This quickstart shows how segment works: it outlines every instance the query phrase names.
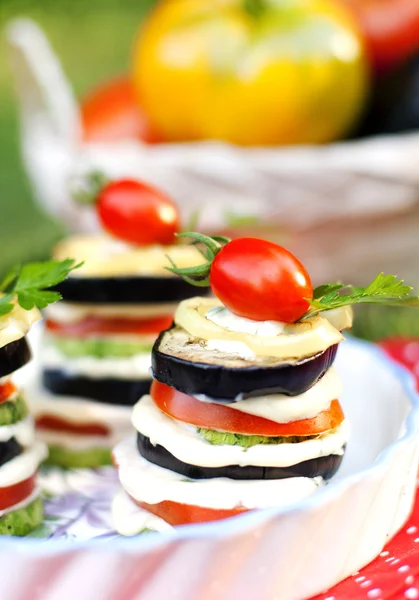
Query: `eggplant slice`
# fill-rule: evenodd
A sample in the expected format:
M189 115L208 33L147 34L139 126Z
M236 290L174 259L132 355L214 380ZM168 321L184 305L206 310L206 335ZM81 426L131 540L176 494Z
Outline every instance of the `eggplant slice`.
M337 472L343 459L343 455L331 455L312 459L287 467L270 467L229 465L213 468L203 467L182 462L175 457L161 445L153 445L149 438L137 432L137 444L140 454L148 461L158 466L171 470L191 479L204 479L224 477L236 480L264 480L284 479L294 477L305 477L309 478L322 477L327 480L331 478Z
M5 442L0 442L0 466L1 466L15 458L21 454L23 450L22 446L20 445L14 437Z
M313 386L327 371L333 363L336 355L338 345L332 346L322 353L291 363L285 363L270 357L259 357L258 362L214 351L208 351L200 340L190 338L184 330L178 327L174 327L160 334L153 347L152 358L153 375L155 379L186 394L194 396L204 395L216 400L230 403L248 398L272 394L285 394L291 396L302 394Z
M0 349L0 378L9 375L26 364L31 360L31 352L25 337L19 339L8 344Z
M141 304L164 303L176 303L196 295L196 288L179 277L166 276L156 277L151 276L99 277L76 277L72 276L52 289L60 293L66 302L97 304Z
M143 395L148 393L151 385L151 379L138 380L126 380L109 378L99 379L92 379L85 377L72 376L60 370L47 370L43 371L42 378L43 384L46 389L53 394L60 396L73 396L97 401L108 404L127 406L133 406Z

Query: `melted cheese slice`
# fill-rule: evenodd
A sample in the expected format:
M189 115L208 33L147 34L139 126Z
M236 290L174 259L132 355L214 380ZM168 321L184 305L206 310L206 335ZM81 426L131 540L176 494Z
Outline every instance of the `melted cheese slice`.
M254 355L276 357L283 359L292 358L302 358L322 352L331 346L340 342L344 339L340 331L352 326L352 312L350 307L344 307L332 315L333 323L327 317L327 312L322 316L318 315L304 321L289 325L281 324L280 332L276 334L265 330L263 335L231 330L216 323L208 318L208 312L215 307L222 305L217 299L196 297L184 301L179 304L175 314L175 323L180 326L193 337L211 342L213 351L222 347L223 342L245 345Z
M165 268L171 266L167 254L180 268L203 264L204 259L194 246L187 245L159 246L135 246L105 235L78 235L66 239L58 244L54 250L54 258L59 261L70 256L79 261L84 261L84 265L69 275L76 278L82 277L127 276L160 276L175 277Z
M34 308L30 310L24 310L16 301L14 304L14 309L9 313L0 317L0 348L5 346L24 337L34 323L41 319L41 315L38 309Z

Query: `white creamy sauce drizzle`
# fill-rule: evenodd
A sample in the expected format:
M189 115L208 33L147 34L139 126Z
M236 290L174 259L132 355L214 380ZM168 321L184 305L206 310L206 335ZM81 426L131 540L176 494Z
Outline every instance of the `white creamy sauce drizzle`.
M32 476L38 468L39 464L47 457L48 452L44 443L36 442L23 452L23 453L4 464L0 468L0 487L8 487L25 480Z
M18 503L3 510L0 510L0 518L5 515L7 514L21 509L24 508L33 502L40 494L40 489L36 487L35 488L31 494L26 498L22 501Z
M277 321L257 321L235 315L230 310L223 306L217 306L207 311L205 315L206 319L223 328L233 332L240 332L262 337L272 337L283 333L287 324Z
M335 369L332 366L323 377L314 386L304 393L297 396L288 396L281 394L275 394L250 398L227 404L229 408L245 413L265 418L278 423L286 423L300 420L313 418L318 414L328 409L332 400L338 399L342 393L342 383ZM196 397L199 401L218 404L216 401L206 396L200 395Z
M67 397L56 398L38 387L28 388L28 401L30 409L35 418L44 415L54 416L76 424L85 424L94 423L106 425L110 432L110 436L102 438L102 446L107 447L116 443L132 432L131 418L132 408L128 406L109 405L81 398ZM73 438L90 440L86 447L91 447L92 436L86 436L70 434L65 434L39 429L36 434L40 439L48 443L64 445L73 441Z
M101 449L106 448L110 449L126 436L112 436L80 435L64 432L58 432L51 430L42 429L37 431L37 438L49 446L58 446L70 450L80 451L89 450L97 448Z
M151 378L150 372L151 364L151 353L140 353L128 358L98 358L86 356L87 357L70 358L61 353L58 349L51 346L43 349L41 356L41 360L43 368L58 369L70 375L78 375L87 377L91 379L97 379L109 377L124 379L142 380Z
M157 408L150 396L145 396L135 405L132 417L132 422L136 430L149 438L152 444L161 445L177 458L186 463L208 467L219 467L227 465L278 467L288 467L304 461L332 454L343 455L343 447L348 438L348 424L345 420L335 431L320 438L297 443L286 443L274 445L258 445L248 448L237 446L211 444L199 436L194 428L187 428L181 423L167 416Z
M121 484L128 494L137 500L151 504L155 504L167 500L187 504L217 509L230 509L239 507L256 508L281 507L294 504L314 492L323 482L322 478L291 478L280 480L263 480L241 481L224 478L215 478L204 480L190 480L179 474L150 463L139 454L134 437L126 439L117 445L113 452L118 467L118 471Z
M26 447L33 443L35 438L33 417L29 415L23 420L11 425L0 426L0 442L6 442L13 437L24 447Z
M137 506L122 489L116 495L113 500L111 507L112 518L115 528L120 535L128 536L132 536L136 535L145 529L162 532L174 529L173 527L160 518Z
M141 318L151 318L174 314L177 304L175 303L162 303L134 305L118 305L116 304L104 305L73 303L61 302L49 305L45 310L45 314L48 319L64 324L77 323L91 316L111 319L114 318L132 319Z

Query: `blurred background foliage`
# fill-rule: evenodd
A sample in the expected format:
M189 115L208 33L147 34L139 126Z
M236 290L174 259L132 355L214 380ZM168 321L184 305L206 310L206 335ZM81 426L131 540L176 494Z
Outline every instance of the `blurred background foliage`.
M7 60L7 49L5 43L5 28L11 19L22 17L32 18L45 30L64 67L65 71L74 87L76 95L80 97L96 84L113 75L128 71L131 44L138 25L154 0L0 0L0 220L2 248L8 250L0 253L0 274L11 265L22 260L43 258L48 255L51 246L62 233L62 228L41 213L34 203L30 187L20 160L19 139L19 125L12 78Z

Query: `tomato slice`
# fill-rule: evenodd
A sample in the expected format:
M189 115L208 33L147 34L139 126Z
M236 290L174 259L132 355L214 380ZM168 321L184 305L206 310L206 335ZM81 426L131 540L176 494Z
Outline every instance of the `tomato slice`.
M2 384L0 384L0 404L6 402L11 396L17 392L17 388L16 387L11 380L9 380Z
M344 414L338 400L333 400L328 410L321 412L313 418L281 424L264 418L248 414L242 412L221 404L202 402L155 380L152 384L150 394L155 404L161 411L177 420L191 424L197 427L247 435L261 435L270 437L281 436L305 436L321 434L337 427L344 419Z
M40 430L50 430L57 432L70 433L76 435L90 435L106 437L110 434L109 428L105 425L93 423L83 424L76 423L51 415L43 415L36 418L36 427Z
M74 337L105 334L157 334L171 326L173 321L173 315L167 315L154 318L143 319L111 318L89 317L81 321L74 323L61 323L51 320L47 320L45 324L48 331L56 335L60 335L68 337Z
M36 483L36 472L31 477L8 487L4 487L0 488L0 510L4 510L21 502L27 498L34 491Z
M220 520L239 515L249 511L249 509L244 508L228 509L214 509L203 507L179 503L171 501L165 501L155 504L150 504L138 501L130 496L133 501L136 505L161 518L172 526L208 522Z

